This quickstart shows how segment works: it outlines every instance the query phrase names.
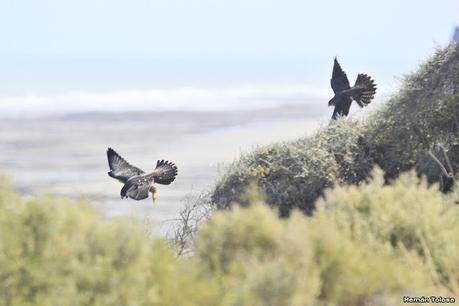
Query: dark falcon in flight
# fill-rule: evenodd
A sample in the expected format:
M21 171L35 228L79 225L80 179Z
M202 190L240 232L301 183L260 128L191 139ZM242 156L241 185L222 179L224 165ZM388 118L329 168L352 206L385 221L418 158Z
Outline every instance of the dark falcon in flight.
M335 119L339 116L347 116L349 112L351 104L354 99L360 107L367 106L371 101L373 99L376 92L376 86L371 77L365 74L358 74L355 85L351 88L348 78L335 57L333 71L331 81L331 86L335 94L335 95L328 103L329 106L334 106L334 111L331 119Z
M120 193L122 199L129 197L136 200L140 200L148 198L148 192L152 193L153 202L155 200L156 188L154 187L154 183L168 185L174 181L177 175L177 166L168 161L158 159L156 167L152 173L146 173L142 170L130 164L111 148L108 148L107 155L110 170L108 173L109 176L116 179L124 184Z

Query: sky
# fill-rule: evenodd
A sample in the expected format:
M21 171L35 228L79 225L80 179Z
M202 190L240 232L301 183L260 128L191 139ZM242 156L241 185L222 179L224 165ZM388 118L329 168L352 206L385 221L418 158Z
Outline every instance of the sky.
M366 1L356 0L343 1L257 0L169 0L165 1L141 0L80 0L76 1L48 0L35 1L17 0L0 0L0 97L15 97L29 95L62 95L78 92L92 92L135 91L178 88L233 88L243 86L303 86L323 92L329 85L333 57L337 56L351 80L360 72L365 72L389 87L434 52L436 48L446 45L451 39L455 26L459 26L459 0L405 0Z

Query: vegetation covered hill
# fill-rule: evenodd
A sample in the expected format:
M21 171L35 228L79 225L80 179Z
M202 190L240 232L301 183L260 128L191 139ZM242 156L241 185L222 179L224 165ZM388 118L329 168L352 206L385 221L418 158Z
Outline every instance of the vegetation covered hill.
M459 67L459 44L453 44L439 51L413 74L407 76L400 91L395 95L379 110L368 116L364 122L358 122L348 119L341 119L318 131L313 137L300 139L292 142L274 144L244 155L230 167L228 171L218 183L212 194L211 200L218 208L227 208L232 202L245 203L242 192L250 182L256 182L266 195L267 203L278 208L282 216L288 215L293 208L298 208L309 214L313 211L316 199L322 195L325 189L333 186L338 183L358 184L365 180L373 167L377 165L385 171L387 181L394 179L403 171L415 168L422 174L427 175L430 183L439 182L443 191L450 190L453 180L449 177L459 166ZM451 170L446 164L445 153L451 163ZM445 165L446 174L439 166L439 162Z

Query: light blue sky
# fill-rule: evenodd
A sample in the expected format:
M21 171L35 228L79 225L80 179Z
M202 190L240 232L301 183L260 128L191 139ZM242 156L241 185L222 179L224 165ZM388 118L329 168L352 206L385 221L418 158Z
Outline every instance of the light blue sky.
M52 0L31 1L19 0L0 0L0 94L18 94L30 92L80 90L110 90L114 88L141 88L196 85L202 86L262 83L284 84L305 82L328 85L333 58L336 54L352 80L357 72L366 72L385 82L414 68L438 46L444 46L450 40L454 27L459 24L459 0L406 0L365 1L359 0L342 1L250 0L170 0L158 1L136 0L82 0L74 1Z

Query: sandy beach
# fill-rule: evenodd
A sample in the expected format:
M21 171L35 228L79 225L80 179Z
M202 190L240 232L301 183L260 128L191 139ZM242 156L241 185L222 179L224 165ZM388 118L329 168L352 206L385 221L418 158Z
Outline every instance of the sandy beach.
M159 224L176 217L187 195L209 190L223 172L242 152L251 150L258 145L263 145L278 141L286 141L310 134L320 126L327 123L328 118L320 115L322 108L281 107L283 108L238 112L189 112L139 113L108 113L76 114L57 117L2 119L0 125L0 168L9 177L16 189L26 196L41 194L61 195L75 199L87 199L104 217L131 216ZM157 159L167 159L175 162L179 169L179 175L173 184L160 187L155 205L150 198L142 201L121 200L119 194L122 185L107 176L108 167L105 152L110 145L132 164L147 171L153 169Z

